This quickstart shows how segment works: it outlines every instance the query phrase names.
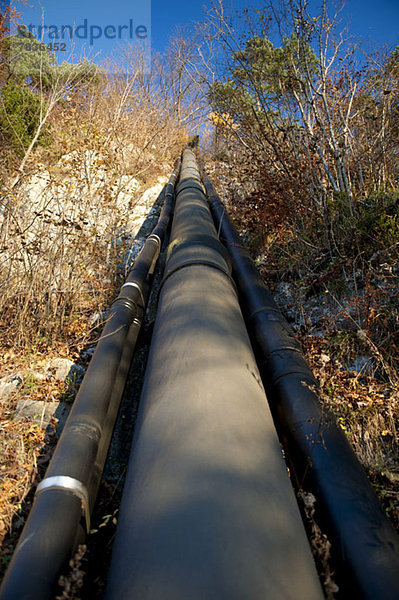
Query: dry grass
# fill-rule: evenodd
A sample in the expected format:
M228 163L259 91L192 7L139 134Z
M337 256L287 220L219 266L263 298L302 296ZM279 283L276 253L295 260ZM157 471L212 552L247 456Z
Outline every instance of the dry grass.
M316 500L313 494L302 491L298 491L298 497L303 506L303 510L309 530L309 537L314 558L316 562L321 579L326 600L334 600L335 594L340 590L334 580L334 574L331 569L330 563L331 557L331 544L325 533L322 532L318 523L315 517L316 509Z
M2 402L0 413L0 432L2 463L1 467L0 502L0 541L2 541L6 533L10 530L15 512L21 509L21 504L31 487L36 477L37 469L37 460L45 440L45 430L35 423L31 423L26 420L17 420L13 418L15 407L12 402Z
M72 319L88 310L100 312L108 302L118 276L119 262L129 244L129 219L142 189L150 186L158 176L168 173L187 138L186 132L181 120L188 116L184 111L177 119L174 99L160 92L161 65L145 78L143 58L127 48L125 57L128 66L124 76L105 72L101 83L90 89L77 89L61 96L50 115L48 125L52 141L50 148L37 148L28 158L17 187L13 186L14 175L5 176L0 198L0 307L1 345L30 348L32 344L51 345L67 336Z
M81 568L81 563L87 549L86 545L80 545L74 557L69 561L69 572L67 576L60 576L59 585L63 590L57 595L56 600L80 600L81 596L80 591L83 585L84 572Z
M346 434L360 461L366 470L392 523L399 531L399 397L397 384L347 371L342 364L344 349L341 336L319 337L303 334L301 340L307 359L320 384L320 396L322 404L326 406L335 414L338 424Z
M63 398L72 398L72 394L75 390L70 389L65 382L59 381L51 377L40 379L34 376L34 369L38 371L53 356L60 356L53 350L51 355L32 354L20 360L18 354L12 353L5 354L0 363L3 372L13 373L18 372L24 374L23 382L18 389L7 397L2 398L0 404L0 442L2 463L0 469L0 544L8 532L18 531L25 516L25 510L22 509L24 501L34 485L38 483L50 458L55 439L56 418L52 417L49 424L39 417L33 421L25 417L16 416L17 403L27 401L49 402Z
M26 419L15 419L15 412L17 400L15 395L6 401L2 400L0 407L0 443L2 460L0 475L0 579L4 574L12 555L19 536L26 520L33 497L33 490L42 477L51 455L55 442L55 419L51 421L49 427L45 428L38 423Z

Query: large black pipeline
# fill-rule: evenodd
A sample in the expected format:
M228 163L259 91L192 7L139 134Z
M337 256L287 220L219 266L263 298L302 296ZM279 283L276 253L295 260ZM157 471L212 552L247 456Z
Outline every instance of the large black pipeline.
M231 277L227 252L219 240L209 210L193 152L184 150L180 180L176 188L176 204L165 270L118 524L106 594L107 600L299 600L320 600L323 596L298 508L288 476Z
M399 596L399 538L387 517L348 441L332 415L322 408L318 399L317 384L291 329L265 286L224 207L207 176L202 174L216 228L220 231L220 238L229 250L241 304L247 324L265 389L298 487L313 492L331 542L337 569L335 577L341 589L341 598L376 600L397 600Z
M117 298L112 305L109 316L71 411L44 478L37 488L33 505L1 587L0 596L1 600L45 600L53 597L60 573L80 542L84 540L84 530L90 530L90 513L94 504L121 398L144 311L149 289L148 278L156 263L173 208L175 182L180 168L180 162L174 170L165 190L165 200L158 223L146 241ZM81 524L83 510L84 528Z

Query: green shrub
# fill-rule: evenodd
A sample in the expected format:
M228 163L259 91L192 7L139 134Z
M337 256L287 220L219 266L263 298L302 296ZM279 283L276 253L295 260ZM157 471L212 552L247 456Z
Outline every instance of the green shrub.
M29 88L20 86L14 83L8 83L1 88L0 95L0 138L2 146L12 151L18 157L22 157L31 142L40 122L40 111L41 99L39 95L31 91ZM48 145L49 139L49 133L45 129L40 135L37 143L41 145Z
M391 246L399 242L399 205L397 193L391 193L371 198L360 206L359 224L358 229L359 233L364 239L365 243L372 241L383 248Z
M329 200L328 205L330 224L336 247L347 256L354 256L361 253L368 257L376 251L390 247L399 242L399 212L398 193L393 191L388 193L382 193L371 196L366 200L353 203L352 210L349 200L345 194L336 194Z

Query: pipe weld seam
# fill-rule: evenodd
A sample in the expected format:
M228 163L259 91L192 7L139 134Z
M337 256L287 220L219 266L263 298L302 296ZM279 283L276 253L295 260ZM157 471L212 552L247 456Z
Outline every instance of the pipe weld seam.
M271 313L276 315L280 318L276 319L278 320L274 319L274 322L278 322L282 325L284 325L283 317L280 310L276 307L271 307L265 305L255 310L249 315L246 317L248 320L252 320L254 316L255 316L262 312L265 312L266 314Z
M135 313L138 307L144 307L139 304L139 301L132 300L129 296L119 295L118 296L111 305L112 308L118 308L122 306L128 309L131 313ZM106 326L112 322L113 315L109 316L105 322Z
M236 286L234 281L230 274L221 267L213 263L205 261L192 261L176 267L165 276L162 281L160 285L158 294L160 294L163 287L166 282L172 275L181 270L187 267L198 266L205 266L217 270L223 274L229 281L232 285L235 292L237 294Z
M87 533L90 531L90 520L89 497L87 487L80 481L73 477L62 475L52 476L44 478L37 487L35 494L37 496L47 490L62 490L71 492L81 500L85 516Z
M304 358L301 350L302 349L289 346L282 346L269 351L265 355L264 353L264 358L262 358L262 362L268 362L270 358L272 358L274 354L290 352L292 351L295 352L301 356L301 358Z
M204 188L204 187L200 181L195 180L196 185L191 184L189 185L185 185L184 180L182 181L177 184L175 193L176 197L181 193L189 189L195 189L196 191L200 191L205 197Z
M304 370L296 369L291 370L283 372L276 376L271 378L272 386L276 385L279 380L285 377L292 375L301 375L304 381L300 383L302 383L304 387L308 387L311 391L315 392L319 385L317 381L312 374L307 372ZM313 390L309 387L308 383L313 386L316 388ZM311 380L311 382L306 382L305 379Z
M179 251L183 248L192 248L198 246L201 248L204 247L207 249L215 250L223 259L229 269L229 273L231 273L232 265L230 254L218 238L208 234L205 234L198 236L193 240L189 238L176 238L171 242L167 248L167 263L175 252Z

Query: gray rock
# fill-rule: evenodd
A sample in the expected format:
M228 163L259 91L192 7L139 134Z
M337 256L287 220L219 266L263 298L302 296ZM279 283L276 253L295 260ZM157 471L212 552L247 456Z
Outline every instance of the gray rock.
M93 313L88 319L88 322L89 326L94 327L92 326L98 325L105 322L108 317L110 310L105 310L107 311Z
M55 358L50 362L49 369L57 380L63 381L68 380L73 383L80 383L84 376L85 370L82 366L76 364L69 359L65 358Z
M284 307L287 304L293 304L295 301L295 295L293 289L293 284L286 282L280 282L276 284L273 296L275 300L279 305Z
M361 374L367 376L374 376L377 370L377 366L374 359L367 355L359 355L352 361L346 364L346 369L349 371Z
M93 347L89 347L81 353L81 358L84 360L91 359L95 351L96 347L94 345Z
M57 409L59 403L57 402L34 401L27 399L18 401L15 414L15 418L27 418L41 424L48 422Z
M88 323L91 327L97 324L101 321L101 313L99 312L95 312L97 313L93 313L88 319Z
M22 384L23 380L22 376L19 374L13 374L0 379L0 398L6 398L16 391L17 391L18 387Z
M56 435L60 435L64 426L70 411L71 405L64 402L58 402L54 401L50 402L40 401L34 401L25 399L19 401L16 408L15 417L19 419L26 418L38 424L42 427L48 426L52 417L53 417L57 420L56 431Z

